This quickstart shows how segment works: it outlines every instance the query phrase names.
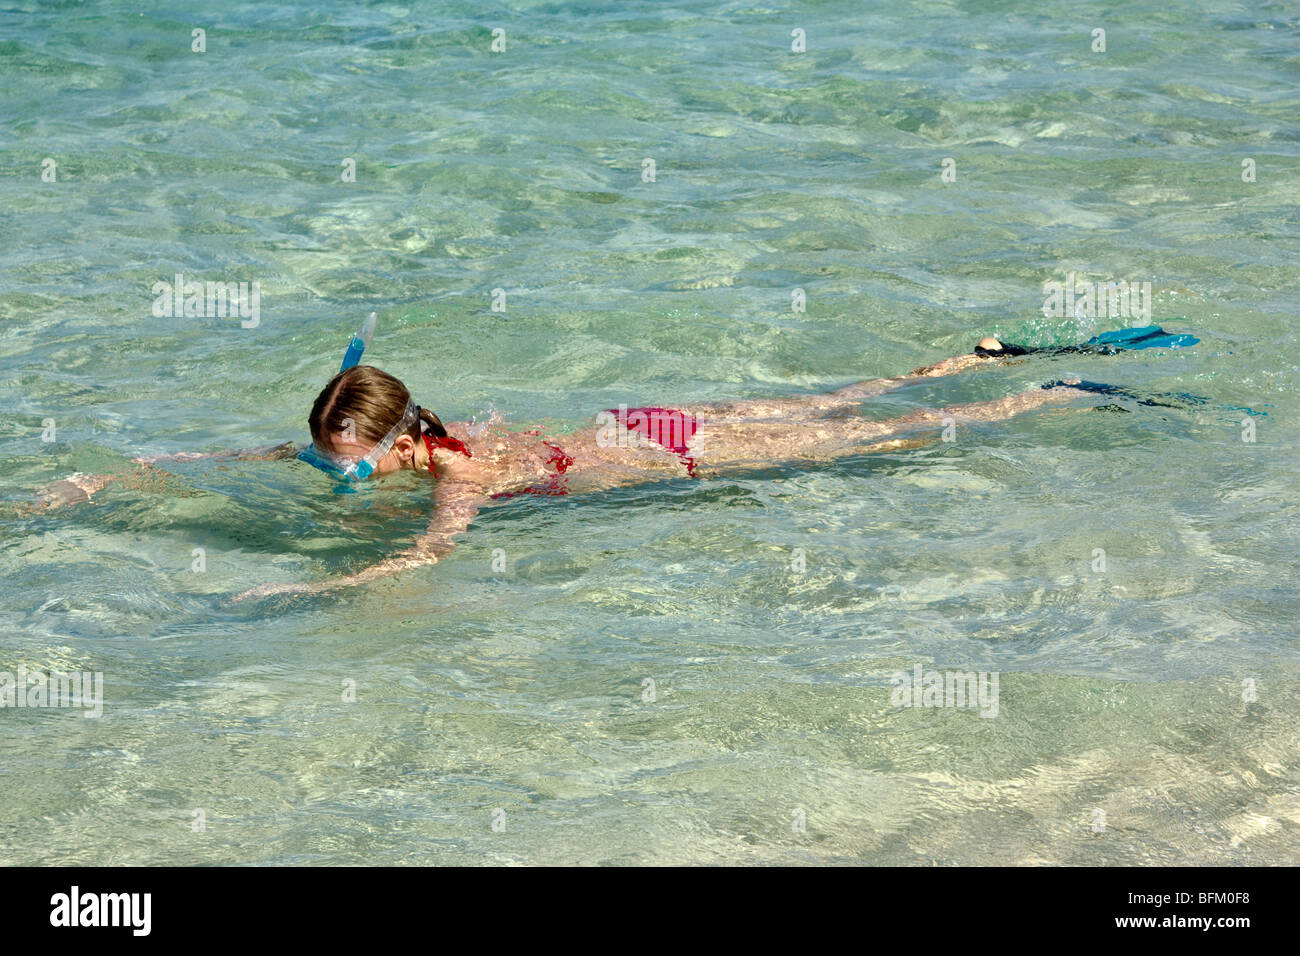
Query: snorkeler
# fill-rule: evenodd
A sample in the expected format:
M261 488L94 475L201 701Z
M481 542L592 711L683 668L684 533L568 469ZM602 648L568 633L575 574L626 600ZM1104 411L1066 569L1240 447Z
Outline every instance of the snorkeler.
M936 409L921 408L892 419L873 421L854 414L861 400L919 380L953 374L1000 358L1023 356L1032 352L1089 351L1111 354L1125 348L1180 347L1197 343L1191 336L1173 336L1155 327L1108 333L1080 346L1035 351L985 337L973 351L896 377L864 381L824 394L677 406L608 409L596 416L596 426L561 437L545 437L539 429L508 430L498 424L444 423L432 411L415 403L407 387L386 371L358 364L374 330L373 313L352 339L339 372L321 390L308 415L312 444L298 452L291 443L224 455L185 454L134 460L148 471L160 461L218 457L232 459L285 459L296 456L341 482L357 482L406 470L434 478L434 510L427 529L405 552L357 573L319 583L272 583L253 588L238 598L289 592L316 592L370 581L401 570L431 564L450 553L480 509L494 501L526 496L559 496L676 478L705 478L786 463L824 462L851 455L919 447L936 439L935 428L953 429L961 423L997 421L1088 393L1127 394L1111 386L1061 380L1003 398ZM45 488L47 508L87 499L116 476L74 475Z

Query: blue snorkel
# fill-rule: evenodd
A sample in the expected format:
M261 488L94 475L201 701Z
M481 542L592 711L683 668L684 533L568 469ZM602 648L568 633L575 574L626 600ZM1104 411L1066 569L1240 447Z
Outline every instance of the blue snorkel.
M369 345L374 333L377 322L377 316L376 312L371 312L354 335L347 349L339 370L341 372L353 367L358 364L365 350Z
M323 449L317 448L313 442L298 454L297 458L341 481L350 482L364 481L373 473L379 461L388 453L397 437L412 426L419 417L414 405L409 402L403 415L384 438L364 458L357 460L337 456ZM365 319L352 338L346 351L339 371L343 372L357 365L373 336L377 323L377 314L373 311Z

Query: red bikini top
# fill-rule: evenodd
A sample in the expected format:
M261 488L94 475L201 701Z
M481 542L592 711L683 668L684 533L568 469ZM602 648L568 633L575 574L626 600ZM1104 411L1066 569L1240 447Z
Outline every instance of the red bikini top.
M433 448L436 446L464 454L468 458L473 458L469 448L461 441L450 436L434 437L422 430L421 435L429 455L429 471L437 478L437 474L434 468Z

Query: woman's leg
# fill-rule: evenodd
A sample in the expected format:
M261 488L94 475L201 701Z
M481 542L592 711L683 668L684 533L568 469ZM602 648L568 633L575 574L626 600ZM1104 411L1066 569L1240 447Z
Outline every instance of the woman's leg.
M1091 393L1064 386L1034 389L991 401L961 404L941 409L919 409L894 419L873 422L857 418L820 418L805 420L731 422L706 420L701 423L690 445L690 454L698 460L702 474L716 469L800 460L824 460L905 445L908 433L928 428L961 427L962 423L1001 421L1051 404L1060 404Z
M905 375L862 381L830 392L811 395L677 406L677 410L702 420L725 421L788 417L801 414L821 415L851 406L866 398L876 396L924 378L940 377L956 373L988 362L990 357L970 353L951 357L930 366L919 367ZM982 340L979 347L991 349L996 340L987 338Z

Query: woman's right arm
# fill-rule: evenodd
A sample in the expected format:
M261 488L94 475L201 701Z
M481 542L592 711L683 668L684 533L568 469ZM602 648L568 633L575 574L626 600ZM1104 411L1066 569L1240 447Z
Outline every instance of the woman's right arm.
M164 461L191 461L204 459L227 460L281 460L294 457L299 449L291 442L240 450L208 453L184 453L134 458L133 462L141 467L136 473L89 474L77 473L42 486L38 491L37 511L93 501L93 495L111 482L116 481L142 487L141 480L149 478L150 471L162 475L169 474L154 464Z
M301 450L292 442L286 442L275 445L270 445L241 450L205 453L184 453L134 458L134 462L150 465L160 461L187 461L205 459L236 460L280 460L292 458Z

